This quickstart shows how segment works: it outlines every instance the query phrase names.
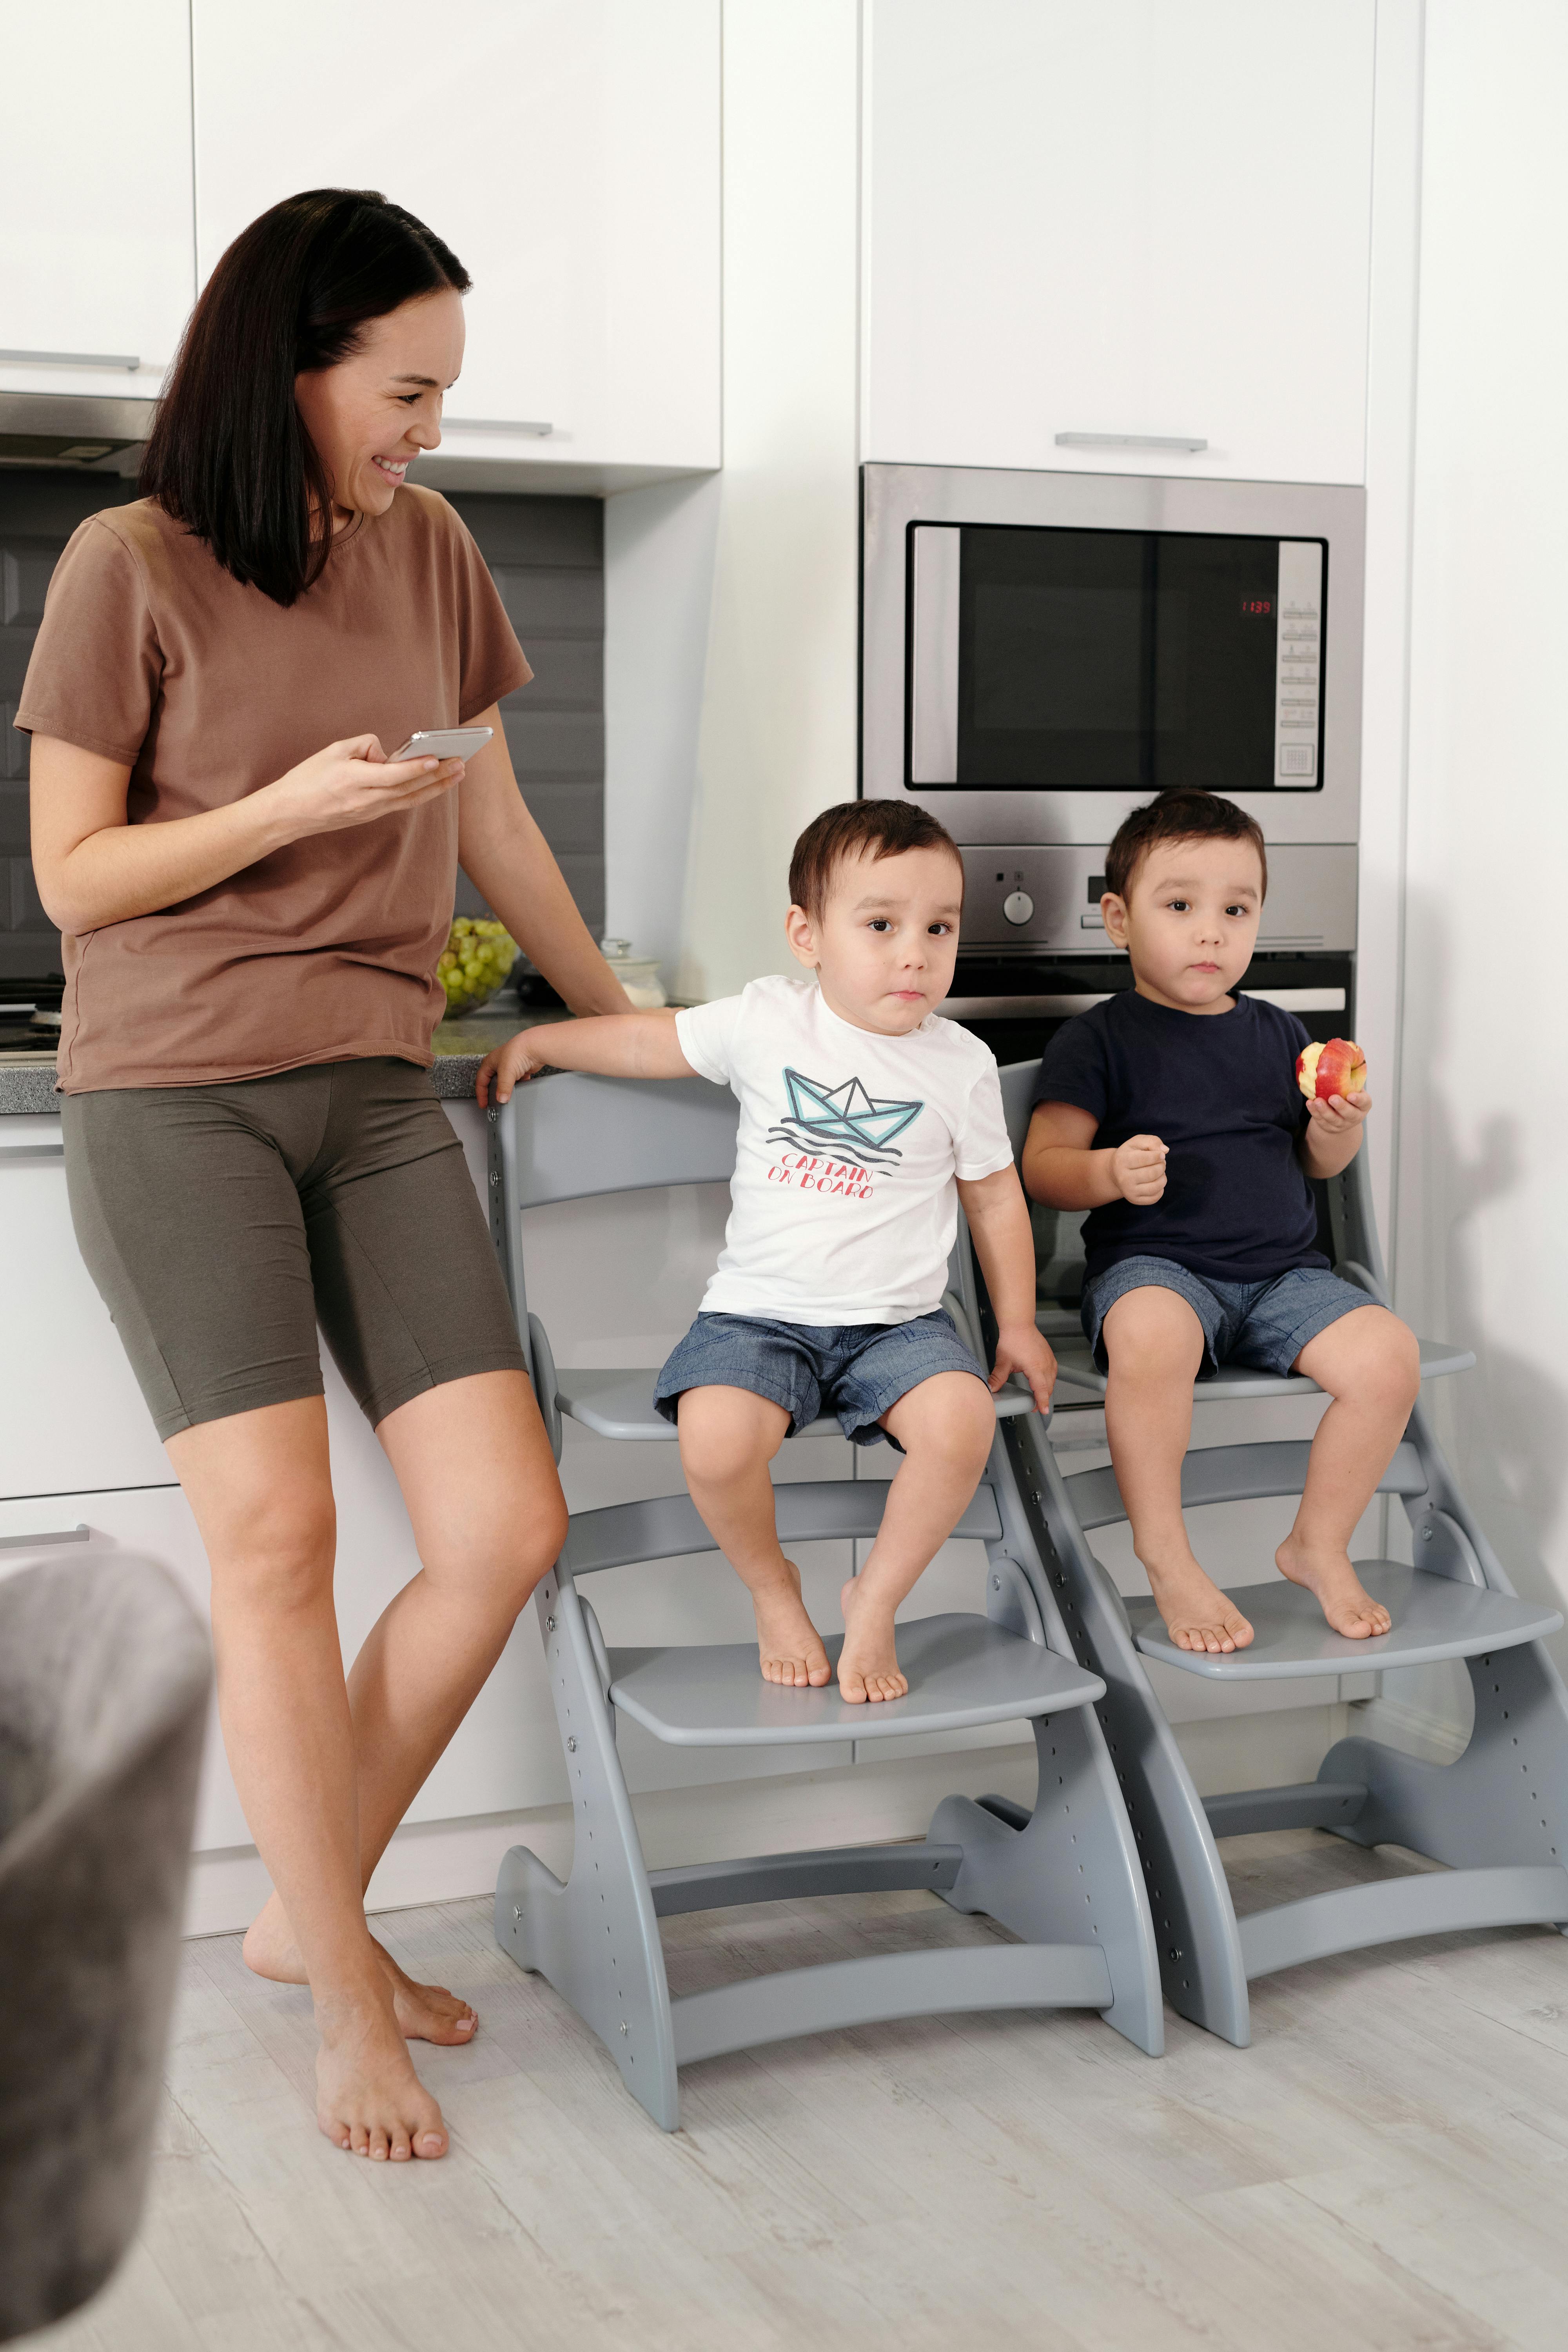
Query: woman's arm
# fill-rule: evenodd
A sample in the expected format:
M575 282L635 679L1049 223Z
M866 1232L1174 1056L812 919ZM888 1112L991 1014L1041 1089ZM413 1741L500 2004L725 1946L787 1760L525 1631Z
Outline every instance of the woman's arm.
M33 860L40 898L52 922L76 935L185 901L304 835L361 824L416 805L451 788L463 772L461 762L426 760L387 762L377 738L366 735L331 744L276 781L224 807L163 823L131 825L126 806L131 768L59 739L36 735L31 751L31 827Z
M984 1179L958 1181L958 1190L997 1325L997 1340L990 1386L995 1393L1016 1370L1026 1378L1038 1411L1047 1412L1058 1370L1053 1352L1036 1325L1036 1262L1027 1206L1015 1170L1009 1166Z
M1023 1179L1030 1197L1058 1210L1088 1210L1124 1198L1134 1205L1151 1205L1164 1192L1166 1147L1156 1136L1136 1135L1117 1148L1090 1149L1099 1123L1092 1113L1066 1103L1042 1103L1035 1108L1023 1155Z
M554 858L522 797L510 760L500 708L494 705L469 722L493 728L492 740L468 761L459 801L459 860L465 871L534 964L575 1013L626 1014L631 1009L622 988L610 971L582 919Z
M509 1102L514 1087L551 1068L639 1078L671 1078L696 1075L679 1049L674 1013L657 1011L541 1024L516 1035L484 1057L475 1081L479 1103L489 1106L492 1078L498 1102Z

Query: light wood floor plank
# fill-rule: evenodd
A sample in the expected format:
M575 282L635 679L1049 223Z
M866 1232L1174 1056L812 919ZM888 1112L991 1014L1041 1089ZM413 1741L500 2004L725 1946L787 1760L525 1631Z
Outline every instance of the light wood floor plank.
M378 1925L401 1964L473 2000L483 2021L472 2047L415 2052L454 2135L445 2163L376 2168L343 2158L315 2133L309 1996L253 1979L233 1937L187 1947L142 2239L98 2302L42 2341L56 2352L931 2352L981 2336L1011 2352L1556 2352L1568 2332L1568 1941L1544 1929L1439 1938L1342 1956L1254 1985L1254 2047L1237 2052L1167 2014L1168 2055L1151 2062L1088 2013L997 2013L900 2021L737 2053L687 2070L680 2134L661 2135L629 2098L607 2053L545 1984L520 1973L495 1946L488 1901L396 1913ZM671 1990L869 1952L1005 1940L1005 1930L913 1892L751 1906L664 1923ZM1307 1831L1226 1842L1242 1909L1426 1864Z

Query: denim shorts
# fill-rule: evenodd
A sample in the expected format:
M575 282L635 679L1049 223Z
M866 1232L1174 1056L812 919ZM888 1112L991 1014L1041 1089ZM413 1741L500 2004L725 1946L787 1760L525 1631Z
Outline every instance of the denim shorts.
M1193 1307L1204 1329L1205 1357L1198 1378L1210 1378L1226 1361L1280 1374L1289 1372L1300 1350L1325 1328L1353 1310L1377 1303L1369 1295L1323 1268L1297 1268L1255 1282L1234 1282L1199 1276L1174 1262L1155 1256L1134 1256L1116 1262L1085 1284L1081 1307L1082 1324L1101 1373L1109 1368L1101 1331L1106 1315L1118 1298L1140 1287L1157 1286L1174 1291Z
M985 1375L943 1309L902 1322L840 1327L805 1325L724 1313L702 1313L663 1366L656 1387L655 1406L667 1420L676 1423L679 1396L689 1389L710 1386L738 1387L774 1402L791 1414L790 1436L812 1423L825 1409L836 1413L846 1438L865 1446L885 1441L879 1418L910 1391L939 1373L962 1370L984 1381Z

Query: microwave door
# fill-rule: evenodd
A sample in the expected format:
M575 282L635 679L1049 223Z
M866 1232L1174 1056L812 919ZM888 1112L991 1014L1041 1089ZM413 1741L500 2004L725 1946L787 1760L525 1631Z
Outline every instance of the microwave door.
M910 781L911 787L953 785L958 782L961 554L961 529L955 526L921 524L910 530Z

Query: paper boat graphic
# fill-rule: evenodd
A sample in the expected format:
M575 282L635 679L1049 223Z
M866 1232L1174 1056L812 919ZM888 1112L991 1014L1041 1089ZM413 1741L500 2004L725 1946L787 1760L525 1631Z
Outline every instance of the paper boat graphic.
M788 1124L816 1147L840 1149L865 1156L878 1156L913 1122L924 1107L921 1101L879 1099L873 1097L857 1076L833 1088L788 1067L784 1072L789 1100Z

